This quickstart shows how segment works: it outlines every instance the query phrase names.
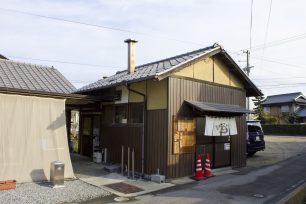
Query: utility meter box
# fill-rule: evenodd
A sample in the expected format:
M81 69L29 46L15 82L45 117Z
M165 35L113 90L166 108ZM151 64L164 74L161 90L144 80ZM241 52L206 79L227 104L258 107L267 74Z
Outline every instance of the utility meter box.
M52 161L50 167L50 181L53 186L53 188L64 187L64 170L65 166L63 162L59 161Z

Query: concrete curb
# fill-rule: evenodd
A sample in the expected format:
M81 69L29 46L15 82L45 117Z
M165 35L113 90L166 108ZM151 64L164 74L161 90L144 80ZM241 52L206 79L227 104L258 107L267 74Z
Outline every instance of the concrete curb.
M279 204L293 204L302 203L306 196L306 183L303 184L294 190L286 196L276 203Z

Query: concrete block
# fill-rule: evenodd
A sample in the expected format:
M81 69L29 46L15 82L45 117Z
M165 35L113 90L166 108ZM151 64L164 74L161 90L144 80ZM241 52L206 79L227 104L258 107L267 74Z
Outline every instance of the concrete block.
M119 172L121 168L121 165L119 164L115 164L113 165L106 166L105 165L104 170L111 173Z
M163 175L154 174L156 175L151 175L151 180L152 182L161 183L165 183L165 176Z

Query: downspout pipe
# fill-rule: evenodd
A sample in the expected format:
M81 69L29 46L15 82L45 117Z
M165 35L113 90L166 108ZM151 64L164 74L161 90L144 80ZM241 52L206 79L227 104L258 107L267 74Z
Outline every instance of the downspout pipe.
M146 94L144 94L138 91L131 89L129 85L127 83L126 86L129 91L130 91L142 96L144 100L143 111L143 118L142 135L142 145L141 149L142 147L141 158L141 171L143 177L144 175L144 155L145 141L144 143L145 136L145 132L146 116L146 110L147 98Z

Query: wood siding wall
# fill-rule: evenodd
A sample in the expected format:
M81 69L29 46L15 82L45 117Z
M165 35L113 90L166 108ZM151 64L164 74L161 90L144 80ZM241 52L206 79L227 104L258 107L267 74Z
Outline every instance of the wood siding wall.
M167 118L168 120L168 113L167 109L163 109L159 110L153 110L147 111L147 127L146 141L145 154L146 152L145 161L145 174L155 174L158 167L161 174L165 175L166 171L167 159L167 146L168 126L167 128L168 123Z
M195 165L194 160L195 155L193 153L189 154L173 154L172 139L172 123L173 115L177 114L184 100L192 100L208 102L239 105L245 108L246 100L246 94L245 90L226 86L218 85L201 81L197 81L190 79L169 77L168 104L168 143L167 174L166 172L167 177L179 177L193 174ZM246 131L245 116L241 116L237 121L237 126L239 133L237 136L232 136L231 145L231 165L235 167L241 167L246 165L246 158L245 154L246 150Z
M122 145L124 145L125 149L124 159L124 163L127 164L127 147L134 148L135 150L135 171L140 172L141 172L141 155L142 133L142 125L134 126L122 125L116 125L112 126L102 126L101 132L102 136L102 146L108 148L108 158L110 162L115 163L119 163L121 164Z

